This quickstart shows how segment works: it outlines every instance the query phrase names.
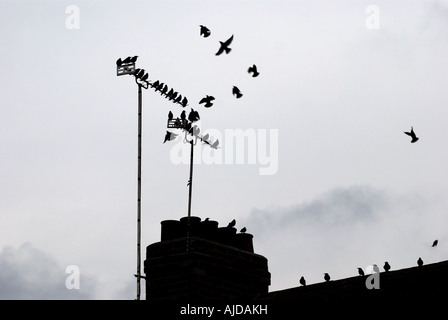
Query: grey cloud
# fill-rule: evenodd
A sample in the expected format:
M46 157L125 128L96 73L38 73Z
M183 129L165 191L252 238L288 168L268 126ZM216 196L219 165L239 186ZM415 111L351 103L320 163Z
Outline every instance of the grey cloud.
M69 275L65 273L67 267L61 265L54 257L36 248L29 243L24 243L19 248L5 247L0 254L0 299L11 300L55 300L78 299L92 299L95 281L80 272L80 289L74 289L70 290L66 288L66 280Z

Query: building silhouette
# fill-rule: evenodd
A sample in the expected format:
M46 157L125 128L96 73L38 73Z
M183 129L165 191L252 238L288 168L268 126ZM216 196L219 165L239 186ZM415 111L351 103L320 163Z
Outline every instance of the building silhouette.
M254 252L253 243L253 235L246 233L238 233L234 227L219 227L218 221L202 220L198 217L190 217L190 222L186 216L178 220L166 220L161 222L161 241L147 246L144 267L146 278L146 299L153 302L182 301L212 302L217 301L248 301L293 307L299 305L305 308L316 303L366 303L379 305L420 302L430 300L448 299L448 261L445 261L402 269L376 273L302 286L297 282L297 287L269 292L270 276L268 269L268 259ZM368 281L378 287L367 286Z

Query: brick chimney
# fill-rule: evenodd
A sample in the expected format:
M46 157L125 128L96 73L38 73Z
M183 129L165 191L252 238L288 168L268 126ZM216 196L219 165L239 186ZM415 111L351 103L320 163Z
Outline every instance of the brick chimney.
M218 222L207 219L203 221L198 217L185 217L178 220L166 220L161 222L161 241L147 246L146 251L146 259L144 263L144 271L146 275L146 299L151 301L160 300L213 300L242 298L247 299L254 298L258 295L268 293L268 288L270 284L270 275L266 258L253 252L253 235L246 233L238 233L234 227L219 227Z

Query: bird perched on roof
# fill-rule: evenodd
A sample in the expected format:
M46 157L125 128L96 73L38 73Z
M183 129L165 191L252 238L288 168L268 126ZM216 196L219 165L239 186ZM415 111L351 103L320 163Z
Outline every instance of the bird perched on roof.
M234 86L233 85L232 94L236 96L236 98L241 98L242 96L242 94L238 87Z
M200 25L200 35L204 37L204 38L208 38L206 37L210 36L211 32L206 26L202 25Z
M204 107L209 108L213 105L212 101L216 99L212 96L206 95L206 97L202 98L199 102L199 104L203 104L204 102Z
M386 272L388 272L391 268L391 267L387 261L386 261L383 267Z
M411 139L411 143L414 143L420 139L416 136L416 135L413 129L413 127L411 127L411 131L409 132L403 132L407 135L411 136L412 140Z
M324 280L328 282L329 280L330 282L330 275L328 273L324 273Z
M242 233L246 233L247 229L248 228L244 227L239 231Z
M174 133L167 131L166 132L165 138L163 143L165 143L165 142L174 140L174 139L179 135Z
M227 226L227 228L232 228L236 225L236 221L234 218Z
M358 273L360 276L364 276L365 274L362 268L358 268Z
M417 259L417 264L419 267L423 266L423 261L420 256L418 260Z
M218 51L217 51L215 55L219 56L220 55L224 52L227 54L229 54L231 50L231 48L229 48L229 45L232 43L233 39L233 34L231 37L224 42L220 41L220 47Z
M248 73L252 73L252 77L256 77L260 74L259 73L257 69L257 67L254 63L253 66L249 67L248 69Z
M435 239L432 245L432 247L436 247L438 243L438 242L437 238L436 241Z
M299 278L299 282L302 286L306 286L306 281L304 277L302 275L300 279Z

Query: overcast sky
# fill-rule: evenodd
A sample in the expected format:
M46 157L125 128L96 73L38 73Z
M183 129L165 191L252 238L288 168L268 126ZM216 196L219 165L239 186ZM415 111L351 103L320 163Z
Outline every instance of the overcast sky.
M310 284L323 281L323 272L328 272L334 280L357 275L357 268L389 261L393 269L414 267L419 256L427 263L447 260L448 127L448 1L278 1L23 1L1 0L0 5L0 278L0 299L135 299L136 258L137 122L137 87L131 76L116 77L116 59L139 55L136 66L148 70L150 81L161 80L189 99L189 107L199 111L202 131L219 140L221 148L212 152L209 147L196 145L192 214L227 225L232 218L254 235L254 250L268 259L272 291L296 286L302 274ZM143 91L142 248L160 240L160 221L187 216L189 163L183 159L181 138L163 144L168 111L178 116L183 109L152 90ZM80 289L66 289L67 266L79 267ZM232 36L231 53L215 56L220 42ZM207 94L215 97L214 105L207 109L197 103ZM412 127L420 139L414 144L404 132ZM201 23L212 31L208 39L198 35ZM253 79L246 71L254 63L261 74ZM237 100L232 94L232 86L238 86L244 96ZM238 148L236 141L245 135L245 148ZM430 248L434 239L439 239L439 247Z

